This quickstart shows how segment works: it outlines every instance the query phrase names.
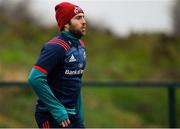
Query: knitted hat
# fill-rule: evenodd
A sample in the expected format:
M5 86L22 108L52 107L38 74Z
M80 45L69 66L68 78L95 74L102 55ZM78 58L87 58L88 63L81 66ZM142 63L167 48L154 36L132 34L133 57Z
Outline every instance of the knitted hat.
M63 2L55 6L56 18L60 31L64 26L66 24L76 15L80 13L84 13L82 9L78 6L68 2Z

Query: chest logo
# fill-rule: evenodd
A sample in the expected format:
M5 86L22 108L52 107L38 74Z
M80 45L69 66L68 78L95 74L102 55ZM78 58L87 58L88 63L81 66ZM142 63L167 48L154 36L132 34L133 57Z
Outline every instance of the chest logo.
M86 59L86 52L84 52L84 59Z
M76 60L73 54L72 54L69 60L69 62L75 62Z
M83 68L83 64L81 63L79 63L78 66L79 68Z

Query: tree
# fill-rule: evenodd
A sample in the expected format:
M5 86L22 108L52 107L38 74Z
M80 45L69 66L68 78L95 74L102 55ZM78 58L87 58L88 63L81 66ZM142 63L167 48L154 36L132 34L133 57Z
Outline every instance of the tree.
M29 10L30 0L17 0L19 1L15 0L1 0L0 3L0 15L1 19L3 18L4 20L4 18L8 20L13 22L18 21L24 19L29 20L31 19L32 21L32 18L30 14L28 8Z

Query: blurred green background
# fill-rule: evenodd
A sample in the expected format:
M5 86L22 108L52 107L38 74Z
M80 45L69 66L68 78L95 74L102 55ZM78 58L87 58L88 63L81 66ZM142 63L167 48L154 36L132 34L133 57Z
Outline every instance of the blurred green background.
M87 50L87 68L84 75L84 81L89 81L94 80L101 81L124 80L146 80L155 81L159 80L164 81L168 80L173 81L179 81L180 75L180 38L179 34L178 23L174 22L174 32L168 35L162 32L150 33L145 32L141 33L133 32L129 35L125 37L118 36L108 29L101 30L89 22L87 34L83 39L85 41ZM139 89L133 88L99 88L89 87L83 87L85 122L87 127L130 127L168 127L167 89L163 88L156 89L150 88L143 88ZM12 14L7 11L9 7L4 7L2 2L0 8L0 80L11 81L26 81L28 75L40 52L42 45L54 36L58 34L57 26L47 27L41 25L32 19L28 12L20 10L25 10L27 3L23 1L16 10ZM34 107L36 100L35 95L28 86L27 89L13 88L0 88L0 127L37 127L34 118ZM178 88L177 93L177 124L180 128L180 107L180 92ZM178 12L177 9L180 6L176 6L173 12ZM178 1L176 5L180 5ZM177 21L177 17L173 20Z

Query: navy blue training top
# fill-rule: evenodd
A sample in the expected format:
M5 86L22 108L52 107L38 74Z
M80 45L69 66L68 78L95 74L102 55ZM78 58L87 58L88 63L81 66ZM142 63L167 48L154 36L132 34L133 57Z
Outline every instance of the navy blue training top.
M50 88L55 96L63 105L66 108L74 109L77 103L78 97L81 91L82 82L81 81L82 75L84 71L86 63L86 53L84 43L80 40L74 40L71 38L62 33L61 32L60 36L55 37L46 44L44 46L41 51L41 53L34 67L35 68L41 71L46 74L47 74L47 78L48 84ZM35 109L38 109L38 107L45 107L42 101L38 99L37 104L37 108Z

